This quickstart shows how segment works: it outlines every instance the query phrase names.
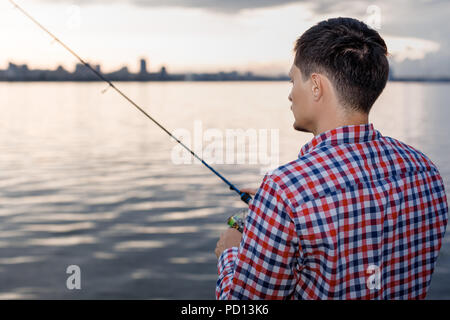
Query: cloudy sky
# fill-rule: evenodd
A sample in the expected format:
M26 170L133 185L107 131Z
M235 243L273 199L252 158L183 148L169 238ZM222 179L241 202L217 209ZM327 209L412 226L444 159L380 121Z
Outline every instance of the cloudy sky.
M170 72L212 72L222 70L252 71L263 74L286 74L292 62L294 42L305 30L323 19L339 16L350 16L365 21L378 30L387 43L391 62L397 75L441 75L450 76L450 26L448 22L450 11L450 0L402 0L358 1L344 0L340 1L322 0L309 1L277 0L15 0L24 8L88 61L101 64L104 71L110 71L126 64L132 72L137 70L139 57L148 58L150 71L156 71L164 64ZM0 69L6 68L9 61L22 64L27 62L31 68L54 68L60 64L71 71L76 61L15 9L7 0L0 0Z

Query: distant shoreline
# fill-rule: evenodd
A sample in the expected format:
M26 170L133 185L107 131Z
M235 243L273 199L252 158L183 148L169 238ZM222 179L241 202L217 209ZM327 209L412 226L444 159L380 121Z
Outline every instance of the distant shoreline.
M147 72L147 61L141 58L139 72L135 73L129 71L127 67L125 66L113 72L101 73L101 65L87 65L110 81L117 82L160 82L175 81L192 82L205 81L209 82L238 81L289 81L288 74L283 74L268 76L254 74L253 72L239 72L235 70L228 72L221 71L210 73L184 73L172 74L168 72L165 66L162 66L160 70L156 72ZM103 82L100 78L85 65L77 63L73 72L69 72L61 66L54 70L48 70L30 69L27 64L19 65L10 62L7 69L0 71L0 82ZM426 78L422 76L408 77L395 77L392 70L389 71L389 81L398 82L450 82L450 77L444 76L430 78Z
M268 78L266 79L230 79L198 80L170 79L148 80L114 80L109 79L110 81L119 82L141 83L154 82L282 82L287 81L290 79L272 78ZM0 82L5 83L5 82L12 83L22 83L43 82L66 83L81 83L100 82L104 82L101 80L75 80L71 79L63 80L40 80L30 79L12 80L0 79ZM399 78L397 79L389 79L388 82L405 82L418 83L416 82L425 83L446 83L450 82L450 78L448 79L433 79L411 78Z

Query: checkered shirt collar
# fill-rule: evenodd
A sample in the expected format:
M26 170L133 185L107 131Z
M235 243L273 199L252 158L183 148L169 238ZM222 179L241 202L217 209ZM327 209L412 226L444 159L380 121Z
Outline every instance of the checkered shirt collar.
M374 140L379 139L381 135L376 129L375 131L373 124L369 122L369 124L356 125L344 126L332 129L324 132L316 136L309 142L302 147L300 152L298 156L299 158L319 147L326 145L332 145L357 143L368 142Z

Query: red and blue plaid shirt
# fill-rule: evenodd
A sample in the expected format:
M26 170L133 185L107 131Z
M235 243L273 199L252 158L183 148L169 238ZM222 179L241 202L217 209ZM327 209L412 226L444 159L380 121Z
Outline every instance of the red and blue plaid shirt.
M410 299L425 298L446 228L448 208L443 182L435 165L421 152L395 139L381 135L371 124L340 127L318 135L302 148L297 160L288 163L265 175L262 183L250 205L240 246L226 249L219 258L216 297L220 299Z

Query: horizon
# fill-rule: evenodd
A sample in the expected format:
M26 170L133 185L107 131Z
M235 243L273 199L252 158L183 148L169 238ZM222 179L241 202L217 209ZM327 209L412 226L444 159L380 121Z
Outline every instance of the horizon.
M208 75L215 75L236 73L238 77L237 80L242 80L241 76L244 76L248 79L259 79L267 80L271 78L275 80L288 80L289 78L287 73L274 74L270 75L266 74L260 74L250 71L238 71L234 69L226 71L224 70L220 70L209 72L185 72L171 73L164 64L159 70L139 70L133 71L126 65L120 64L114 69L107 72L104 71L101 64L94 64L87 62L93 68L105 75L111 75L123 71L125 68L130 75L154 75L159 74L162 72L172 76ZM28 72L36 72L40 71L45 72L58 72L59 68L71 75L75 75L79 66L85 67L81 62L75 63L72 69L67 69L63 66L59 65L49 69L32 68L27 64L18 64L10 61L8 68L2 69L0 67L0 72L7 72L11 65L15 68L19 68L26 67ZM450 81L450 76L399 76L395 75L395 71L391 65L390 68L389 80L393 81L397 80L404 81L418 80L431 81ZM87 69L82 72L87 72L93 79L97 78L93 74L89 74L89 70ZM67 81L65 80L30 80L33 81ZM155 80L141 79L136 81L157 81ZM176 81L189 81L185 79L176 78ZM142 60L147 61L144 57L138 61L140 66ZM8 81L21 81L16 79L17 80L5 80ZM2 77L0 81L5 81ZM76 81L84 81L80 79ZM95 81L103 81L98 79Z
M60 65L55 65L49 68L45 67L42 68L33 66L28 63L18 63L14 61L8 61L4 68L0 67L0 71L6 71L10 64L14 65L18 67L26 66L30 71L55 71L59 68L62 67L64 70L72 73L76 71L77 66L81 64L79 61L74 61L71 67ZM88 61L86 62L92 66L99 66L101 70L101 73L111 73L119 71L123 68L127 68L130 73L140 73L140 61L143 59L148 63L149 59L142 58L140 58L134 65L138 67L131 67L124 63L119 63L106 71L104 69L101 63L92 63ZM224 70L220 69L207 72L198 71L192 72L188 71L184 72L177 72L172 74L194 74L209 73L232 72L245 73L249 72L254 73L254 72L247 70L238 71L231 66L227 68L230 70ZM161 68L166 68L169 74L173 72L170 72L170 66L166 65L162 65L158 68L149 69L147 65L147 73L155 73L160 72ZM268 75L271 76L277 77L280 76L287 76L287 72L280 72L282 73Z

